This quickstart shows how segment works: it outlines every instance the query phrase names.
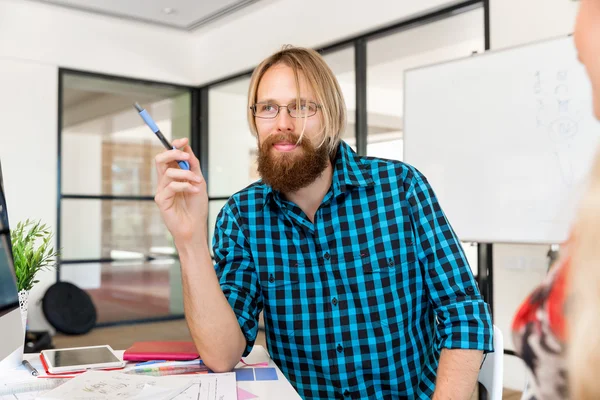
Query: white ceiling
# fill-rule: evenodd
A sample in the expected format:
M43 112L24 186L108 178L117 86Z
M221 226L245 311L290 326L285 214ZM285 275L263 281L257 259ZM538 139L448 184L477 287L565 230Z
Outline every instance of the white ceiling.
M32 0L39 2L104 15L128 19L176 28L180 30L191 31L236 12L260 0Z

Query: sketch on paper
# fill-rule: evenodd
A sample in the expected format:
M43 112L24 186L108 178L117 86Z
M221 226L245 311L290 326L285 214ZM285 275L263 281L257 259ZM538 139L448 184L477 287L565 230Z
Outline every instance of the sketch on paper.
M233 400L237 399L235 373L155 377L126 374L116 371L89 371L50 391L39 397L43 400L57 400L61 399L82 400L126 399L131 400L151 399L208 400Z

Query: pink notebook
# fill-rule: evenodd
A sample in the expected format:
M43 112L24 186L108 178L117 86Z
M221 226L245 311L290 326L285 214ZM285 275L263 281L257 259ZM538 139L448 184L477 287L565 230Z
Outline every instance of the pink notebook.
M136 342L124 352L123 359L127 361L141 361L164 360L175 360L179 361L186 360L192 360L200 357L193 342L189 342L175 341L171 342L165 341L149 341L147 342Z

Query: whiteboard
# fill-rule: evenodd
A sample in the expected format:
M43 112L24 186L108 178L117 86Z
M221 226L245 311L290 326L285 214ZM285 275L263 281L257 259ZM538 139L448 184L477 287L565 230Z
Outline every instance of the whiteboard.
M489 243L559 243L567 238L578 200L585 186L585 179L599 141L600 125L593 116L591 86L583 66L579 63L572 37L564 37L515 48L492 52L405 72L405 103L404 160L418 169L428 178L451 224L461 240Z

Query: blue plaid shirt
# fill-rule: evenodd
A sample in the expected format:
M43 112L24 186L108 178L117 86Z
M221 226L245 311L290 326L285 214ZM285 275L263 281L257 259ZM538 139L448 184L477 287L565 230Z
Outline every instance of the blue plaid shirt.
M492 350L492 324L487 304L482 300L459 241L445 217L427 180L414 168L401 162L358 156L342 141L335 159L332 183L312 223L300 208L260 181L233 195L218 215L213 243L216 269L222 290L234 311L247 342L245 356L252 350L257 334L259 314L263 308L267 344L270 355L303 398L430 398L434 390L439 356L442 348Z

